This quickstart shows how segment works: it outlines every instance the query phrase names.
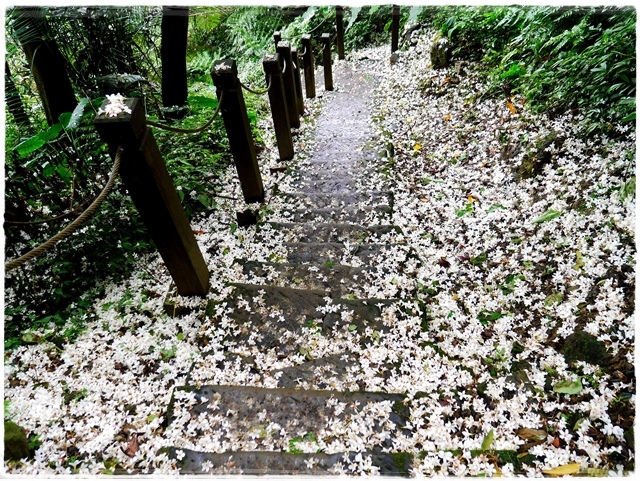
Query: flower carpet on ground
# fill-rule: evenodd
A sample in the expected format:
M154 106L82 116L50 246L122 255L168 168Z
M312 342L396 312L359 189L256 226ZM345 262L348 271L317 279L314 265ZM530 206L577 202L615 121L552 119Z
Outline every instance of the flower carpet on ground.
M393 209L383 212L372 211L370 201L357 199L352 206L369 230L367 239L334 233L344 247L337 261L328 263L321 273L328 280L334 267L349 266L361 270L340 299L323 298L322 312L336 314L330 337L321 333L312 319L298 332L303 348L285 353L261 344L261 333L237 324L225 302L240 284L276 279L277 264L292 255L287 246L300 240L295 230L236 226L235 213L245 208L233 166L222 181L224 196L210 215L192 219L192 227L211 273L211 288L206 300L175 296L170 276L158 255L141 256L136 274L125 282L109 285L82 334L74 344L34 343L5 353L4 388L9 418L40 438L34 458L4 465L13 474L177 473L176 461L158 451L167 447L223 452L233 449L294 450L301 453L363 451L376 444L411 455L411 474L462 476L523 474L536 477L558 468L581 474L620 475L634 469L633 427L635 411L634 333L635 257L635 130L618 124L605 134L580 135L580 112L551 117L531 114L519 97L482 98L486 87L472 62L434 71L428 57L432 34L416 31L392 64L387 46L352 52L336 69L350 68L377 81L365 118L377 168L359 177L360 186L372 192L393 191ZM189 412L203 400L184 391L176 395L183 403L166 426L167 408L175 387L190 383L272 388L285 378L292 388L312 390L372 391L404 395L403 426L389 421L393 406L385 401L358 409L337 399L328 401L327 425L313 434L300 436L282 418L277 425L229 425L221 411L212 423L196 423ZM260 218L277 224L296 221L303 200L275 193L288 192L298 174L280 169L273 139L265 136L267 147L259 158L268 199L259 208ZM335 91L306 101L307 114L295 138L296 156L290 166L303 173L315 148L325 140L313 128L320 112L342 89L339 81ZM265 307L269 293L257 291L241 302L286 339L286 313ZM309 359L336 356L357 360L356 367L338 373L318 368L310 377L298 377L298 368ZM347 302L362 298L376 299L380 321L374 325L360 320ZM343 460L344 473L377 474L371 460L361 456ZM189 312L168 316L164 304L169 296ZM364 243L386 243L384 254L362 252ZM346 206L327 204L323 209L341 212ZM400 231L374 230L389 224L400 226ZM260 267L241 265L238 259L260 262ZM237 357L222 359L231 344ZM327 169L327 179L340 173Z

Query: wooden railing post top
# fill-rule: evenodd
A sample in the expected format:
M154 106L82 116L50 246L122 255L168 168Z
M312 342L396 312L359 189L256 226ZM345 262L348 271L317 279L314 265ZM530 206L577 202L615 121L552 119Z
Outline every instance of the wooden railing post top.
M330 42L331 38L331 34L327 33L323 33L321 36L322 41L325 42Z
M263 66L266 74L282 75L283 59L279 52L274 54L266 54L263 58Z
M137 147L139 140L144 133L147 126L143 105L138 98L126 98L123 103L129 108L131 112L122 111L115 116L111 116L107 112L103 112L96 116L94 120L94 126L103 140L108 143L114 145L121 145L125 147L133 145ZM105 100L101 106L101 110L105 110L111 101Z
M297 47L293 46L291 46L291 52L293 55L297 54Z
M286 41L279 41L277 45L277 51L279 52L284 49L291 49L291 47L290 42Z
M311 40L311 35L309 34L303 34L301 37L303 43L308 41L309 43Z
M215 60L211 70L211 75L215 86L222 88L236 88L238 81L237 75L238 73L237 64L235 60L231 59Z

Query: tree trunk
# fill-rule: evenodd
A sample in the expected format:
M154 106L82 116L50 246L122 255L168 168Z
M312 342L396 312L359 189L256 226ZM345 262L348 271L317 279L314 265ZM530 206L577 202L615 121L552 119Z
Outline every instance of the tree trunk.
M181 107L186 105L188 92L187 87L186 56L188 27L189 7L176 7L164 6L161 29L162 94L162 100L165 108L177 106Z
M15 16L14 31L24 51L37 87L49 125L56 124L61 113L73 111L77 104L73 89L65 67L66 62L54 40L44 38L44 21L41 9L16 8Z
M31 126L30 121L23 104L22 100L16 87L12 79L8 62L5 61L5 71L4 75L5 81L5 98L6 104L16 123L23 131L28 130Z

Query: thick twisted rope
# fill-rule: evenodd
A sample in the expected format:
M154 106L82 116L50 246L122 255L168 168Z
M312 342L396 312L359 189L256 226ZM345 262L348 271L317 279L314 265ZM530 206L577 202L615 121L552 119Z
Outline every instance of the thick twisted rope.
M270 73L267 87L265 90L259 91L252 89L245 85L240 81L239 82L242 88L243 88L249 92L250 92L257 95L263 95L269 92L271 88L272 82L272 73L271 75Z
M8 272L22 265L32 259L40 255L68 236L78 228L84 221L90 217L103 201L112 188L117 176L121 162L122 150L121 146L118 146L110 176L107 183L99 195L84 212L71 223L57 234L42 244L18 258L4 264L5 272Z
M158 123L153 121L147 120L147 124L160 129L178 133L193 134L200 133L208 128L213 122L215 118L220 110L223 101L224 95L224 90L222 90L218 104L218 105L214 113L208 121L201 127L194 129L184 129L173 127Z

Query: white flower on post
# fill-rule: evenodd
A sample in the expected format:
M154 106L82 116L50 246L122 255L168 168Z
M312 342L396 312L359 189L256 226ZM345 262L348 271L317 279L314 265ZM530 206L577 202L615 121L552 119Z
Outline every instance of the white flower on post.
M98 110L98 115L105 114L110 117L115 117L123 112L130 114L131 110L125 103L126 98L120 94L113 94L105 96L109 102L105 107Z

